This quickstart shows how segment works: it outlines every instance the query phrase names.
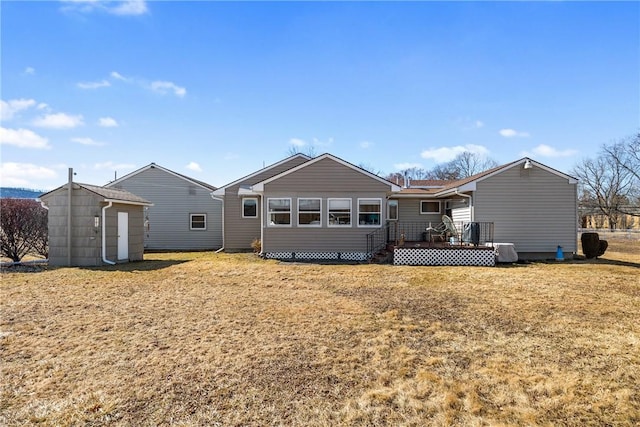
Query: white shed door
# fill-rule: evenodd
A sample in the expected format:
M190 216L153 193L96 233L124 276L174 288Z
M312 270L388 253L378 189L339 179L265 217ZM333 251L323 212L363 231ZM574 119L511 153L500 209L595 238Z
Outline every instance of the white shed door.
M117 259L120 260L124 259L128 259L128 212L118 212L118 223L117 228L118 232L117 247Z

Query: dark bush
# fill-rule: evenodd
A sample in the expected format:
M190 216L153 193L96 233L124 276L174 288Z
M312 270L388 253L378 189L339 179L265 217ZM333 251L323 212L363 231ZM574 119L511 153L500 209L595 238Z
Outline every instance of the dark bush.
M46 257L48 236L47 227L47 212L37 200L2 198L0 202L0 254L11 259L15 262L19 262L23 256L29 253L36 253Z
M604 254L608 246L608 242L605 240L600 240L598 233L583 233L581 237L582 249L584 254L587 259L596 258Z

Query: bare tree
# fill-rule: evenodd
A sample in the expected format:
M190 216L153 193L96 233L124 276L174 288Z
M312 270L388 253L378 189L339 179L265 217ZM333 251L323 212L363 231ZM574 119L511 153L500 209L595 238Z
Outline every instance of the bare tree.
M10 258L15 262L19 262L28 252L46 253L47 224L46 220L47 214L46 210L35 200L6 198L0 200L0 253L4 256Z
M629 178L632 174L612 157L604 151L595 159L586 159L574 167L573 173L580 181L582 197L581 202L584 208L598 211L607 217L611 229L615 229L620 221L621 209L630 202L628 197L632 182Z
M295 145L291 145L287 151L288 156L293 156L298 154L302 154L306 155L311 158L313 158L317 156L315 146L311 145L306 145L306 150L302 151L300 146Z
M466 178L492 168L498 166L496 161L483 155L466 151L456 156L454 159L447 164L447 169L453 170L457 170L459 178Z
M622 195L628 199L626 204L620 205L619 210L621 213L633 216L640 216L640 179L640 133L636 134L611 145L602 146L602 155L610 158L624 172L623 178L628 181L627 193Z

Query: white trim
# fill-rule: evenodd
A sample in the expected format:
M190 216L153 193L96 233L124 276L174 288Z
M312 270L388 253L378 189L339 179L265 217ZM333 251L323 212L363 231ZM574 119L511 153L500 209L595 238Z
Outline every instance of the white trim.
M270 198L267 198L266 203L267 217L266 219L268 227L292 227L293 219L292 199L289 197L274 197ZM288 212L282 211L276 211L272 212L269 207L269 202L272 200L289 200L289 212L288 210L289 218L289 224L277 224L271 222L271 214L285 214Z
M310 157L299 153L281 160L275 163L258 170L252 173L230 183L218 188L214 191L214 195L219 196L225 196L225 190L230 187L243 182L261 173L283 164L291 160L299 157L308 160L312 159Z
M107 202L109 202L121 204L135 205L140 206L154 206L154 204L152 203L140 202L128 201L117 199L110 199L106 198L102 201ZM90 191L92 190L87 190Z
M322 227L323 222L322 207L322 198L318 197L297 197L297 213L296 220L297 218L296 224L298 227L302 227L307 228L305 227L315 228ZM319 209L317 212L320 216L319 222L316 224L300 224L300 200L318 200L320 204ZM316 213L316 211L304 211L304 213Z
M324 159L330 159L340 164L389 186L392 192L400 192L401 187L374 174L356 166L344 160L330 154L326 153L310 160L302 164L281 173L266 179L252 186L252 190L260 192L264 191L264 185L290 174ZM346 182L344 186L348 186Z
M353 215L352 198L345 197L341 198L327 198L327 227L344 228L349 228L353 226ZM349 216L350 220L349 224L331 224L330 220L331 216L330 205L332 200L347 200L349 203Z
M428 200L424 199L426 200L420 200L419 203L419 211L420 215L427 215L440 214L442 210L442 202L439 200ZM422 210L422 206L423 202L426 203L438 203L438 210L436 211L424 211Z
M207 231L207 214L205 213L190 213L189 216L189 229L192 231ZM195 216L203 216L204 218L204 227L202 228L194 228L193 225L193 217Z
M387 208L386 217L387 221L398 221L399 217L399 200L397 199L387 199ZM390 214L391 210L389 206L391 202L395 202L396 208L396 218L390 218Z
M254 191L250 188L240 187L237 194L239 197L248 196L258 196L261 194Z
M380 228L382 225L382 217L383 213L382 198L357 198L357 227L362 228ZM361 201L377 201L379 206L378 219L378 224L360 224L360 216L361 212L360 211ZM364 214L368 214L366 211ZM373 211L372 214L376 214Z
M242 218L250 218L252 219L259 218L258 211L259 201L258 197L245 197L241 198L241 206L242 204L241 210ZM245 200L254 200L256 204L256 214L253 216L245 216L244 204Z

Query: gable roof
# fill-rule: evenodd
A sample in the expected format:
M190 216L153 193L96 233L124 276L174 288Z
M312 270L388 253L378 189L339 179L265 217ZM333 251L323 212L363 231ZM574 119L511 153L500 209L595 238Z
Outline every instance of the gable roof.
M350 163L342 159L328 153L325 153L310 160L302 164L276 175L257 183L252 186L252 190L260 192L264 190L264 185L281 178L291 173L293 173L325 159L330 159L340 164L380 182L388 185L393 192L398 192L401 188L397 185L368 171Z
M199 186L207 190L212 191L216 190L216 187L204 182L187 176L168 169L156 164L152 162L148 165L130 173L107 184L103 187L111 187L116 185L121 182L150 169L156 168L179 178L191 183Z
M106 201L109 201L126 204L130 204L147 206L151 206L154 204L149 201L125 190L108 188L86 184L78 183L74 182L73 185L93 193L101 197ZM68 184L66 184L39 196L39 199L45 198L55 192L64 189L66 189Z
M499 166L459 180L453 181L447 185L435 194L437 196L444 196L455 192L474 191L476 183L484 180L517 166L524 165L527 161L534 167L540 168L548 172L565 179L571 184L577 183L577 179L573 177L529 158L525 157L516 161Z
M252 173L234 181L216 189L212 194L215 196L224 196L227 188L243 182L257 175L281 165L282 165L291 160L297 158L301 158L308 161L312 158L308 156L300 153L297 153L268 166L267 166Z

